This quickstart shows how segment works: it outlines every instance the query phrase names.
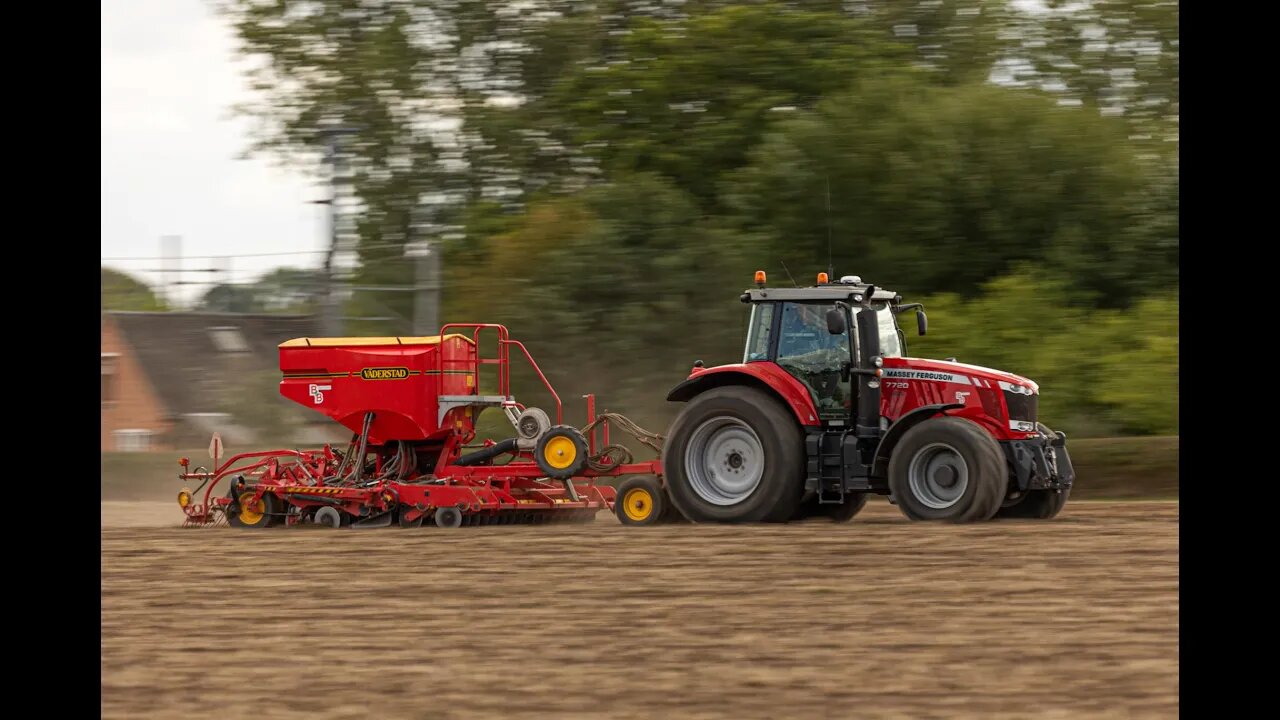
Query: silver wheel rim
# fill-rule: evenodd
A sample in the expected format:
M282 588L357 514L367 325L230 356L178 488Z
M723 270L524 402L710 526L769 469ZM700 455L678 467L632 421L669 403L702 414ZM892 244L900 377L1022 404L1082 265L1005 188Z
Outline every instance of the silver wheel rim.
M759 485L763 475L765 458L761 442L755 432L741 420L726 415L704 421L691 435L684 462L686 475L694 492L705 501L720 506L737 504L750 496Z
M914 497L924 505L932 509L946 509L956 504L963 496L967 488L969 475L967 465L961 455L952 446L942 443L933 443L919 450L912 459L908 471L909 486Z

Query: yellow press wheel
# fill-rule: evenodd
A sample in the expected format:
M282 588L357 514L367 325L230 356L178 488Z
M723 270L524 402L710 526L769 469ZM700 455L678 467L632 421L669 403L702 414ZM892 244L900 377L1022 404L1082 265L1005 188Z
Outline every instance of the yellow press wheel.
M230 526L245 528L261 528L273 526L281 519L280 501L273 493L264 493L261 497L255 498L252 491L247 490L240 493L238 497L232 492L233 503L227 508L227 519Z
M588 460L588 450L587 443L580 431L570 426L558 425L551 428L538 439L534 449L534 456L540 470L549 477L556 479L565 479L579 475L586 469Z
M628 478L618 487L614 507L615 514L620 522L625 525L652 525L668 521L669 503L663 490L656 478L645 476Z

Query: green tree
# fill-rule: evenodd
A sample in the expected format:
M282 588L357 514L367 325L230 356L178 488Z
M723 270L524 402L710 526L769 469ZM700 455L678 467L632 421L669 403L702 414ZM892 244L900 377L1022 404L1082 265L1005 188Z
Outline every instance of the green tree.
M1073 277L1073 297L1117 306L1177 278L1177 241L1159 221L1153 187L1153 179L1127 142L1123 123L1060 106L1042 94L981 84L944 87L920 80L918 72L885 74L825 100L814 110L781 122L752 153L752 163L725 184L726 204L736 210L741 226L774 237L772 253L793 268L826 268L829 236L836 268L908 292L974 292L984 280L1001 274L1018 261L1038 262Z
M101 302L103 311L167 311L167 305L157 296L152 288L143 282L123 272L102 266L101 271Z
M776 117L789 109L810 107L830 91L847 86L854 78L879 75L909 56L909 47L891 42L877 26L836 13L793 10L776 3L727 7L682 21L634 20L619 45L617 61L579 66L555 87L549 101L564 114L555 116L556 125L569 129L564 142L586 150L608 178L619 172L653 172L665 176L709 208L714 208L720 175L743 165L752 146Z
M263 309L252 287L247 285L225 284L218 284L211 288L202 295L196 306L197 310L205 312L236 313L261 313Z
M1011 40L995 74L1006 80L1046 88L1098 112L1126 117L1136 134L1135 140L1150 140L1157 144L1177 140L1179 104L1179 3L1167 0L1044 0L1036 10L1008 12L1004 24L1004 32Z
M209 312L250 313L310 314L316 311L316 298L322 282L321 274L318 270L283 267L269 272L250 283L236 284L218 284L206 291L197 304L198 309Z
M910 298L925 303L930 319L930 333L922 338L908 337L909 354L916 357L955 357L961 362L997 368L1033 379L1041 386L1040 418L1053 428L1087 436L1176 433L1178 428L1178 328L1176 287L1144 298L1127 311L1092 309L1071 304L1068 282L1038 269L1025 269L985 284L980 294L967 299L951 293Z
M732 362L740 357L745 307L737 301L738 284L749 282L752 238L724 232L703 220L692 199L655 175L636 175L594 188L578 196L534 200L510 230L486 238L468 257L470 272L450 275L445 320L502 322L528 346L558 385L576 390L609 387L610 401L659 413L666 409L653 384L672 384L686 374L693 361ZM525 375L521 387L536 387L537 381Z

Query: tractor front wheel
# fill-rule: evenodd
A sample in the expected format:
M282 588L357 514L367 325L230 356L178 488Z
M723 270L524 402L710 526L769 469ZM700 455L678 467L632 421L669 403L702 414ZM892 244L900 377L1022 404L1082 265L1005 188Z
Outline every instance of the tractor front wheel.
M924 421L907 431L893 451L889 466L889 486L893 499L906 517L915 520L939 520L962 523L987 521L995 515L1004 498L1008 480L1008 470L998 444L989 432L969 420L953 417L937 417Z
M754 387L734 385L711 389L691 399L672 425L664 452L664 474L670 499L682 516L694 522L783 522L792 518L802 498L805 460L802 430L788 409L774 397Z

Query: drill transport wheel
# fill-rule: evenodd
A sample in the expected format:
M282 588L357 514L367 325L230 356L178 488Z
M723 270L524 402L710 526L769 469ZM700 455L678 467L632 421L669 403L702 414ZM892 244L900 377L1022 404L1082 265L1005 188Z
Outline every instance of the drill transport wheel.
M668 513L668 501L664 492L654 477L633 477L623 482L618 489L614 509L618 520L625 525L654 525L664 522Z

